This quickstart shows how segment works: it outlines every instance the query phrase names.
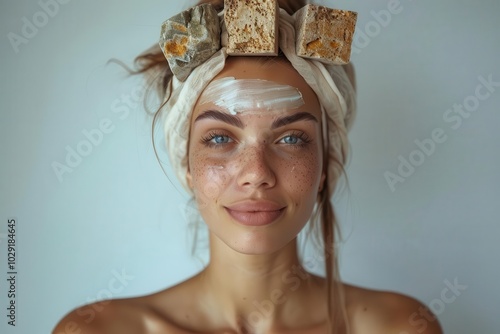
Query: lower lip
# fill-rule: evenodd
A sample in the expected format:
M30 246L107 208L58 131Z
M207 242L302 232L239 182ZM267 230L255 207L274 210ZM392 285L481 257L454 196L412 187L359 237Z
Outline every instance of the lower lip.
M227 211L231 217L243 225L250 226L261 226L268 225L272 223L278 219L284 213L284 209L273 211L245 212L247 211L236 211L226 208L226 212Z

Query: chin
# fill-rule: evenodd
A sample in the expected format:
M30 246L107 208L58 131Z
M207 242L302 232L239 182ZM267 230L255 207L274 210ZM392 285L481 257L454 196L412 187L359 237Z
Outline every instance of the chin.
M234 244L236 245L229 244L225 244L229 247L234 251L246 255L269 255L277 252L285 246L281 247L274 245L265 244L257 243L242 243L240 244Z
M283 230L279 231L265 231L265 229L261 229L258 231L247 231L238 233L234 233L230 235L221 235L217 237L223 243L232 250L241 254L252 255L269 255L277 252L294 242L298 233L287 233Z
M210 231L211 239L211 243L216 247L212 250L224 252L226 247L240 254L255 255L267 255L275 253L295 243L298 235L307 223L307 219L306 215L293 213L287 213L276 220L268 224L260 226L251 226L245 225L232 218L224 212L223 214L208 214L202 211L201 214Z

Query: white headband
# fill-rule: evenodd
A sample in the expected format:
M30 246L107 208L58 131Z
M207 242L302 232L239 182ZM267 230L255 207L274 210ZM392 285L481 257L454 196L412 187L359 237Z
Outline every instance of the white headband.
M304 79L316 94L322 107L324 126L324 137L329 143L329 149L328 156L324 158L330 161L335 160L343 164L346 158L343 153L347 151L347 143L344 139L354 119L356 106L355 97L355 90L342 65L326 65L318 61L306 59L297 56L295 44L296 40L294 24L295 19L284 10L280 8L279 33L279 47L285 56L295 69ZM193 109L203 91L214 78L218 74L223 70L227 54L224 42L222 48L209 59L193 69L185 81L181 81L174 76L167 91L163 114L166 145L172 167L182 185L189 194L194 195L186 180L188 165L188 146L190 123ZM339 172L336 164L329 163L327 174L330 196L335 187Z

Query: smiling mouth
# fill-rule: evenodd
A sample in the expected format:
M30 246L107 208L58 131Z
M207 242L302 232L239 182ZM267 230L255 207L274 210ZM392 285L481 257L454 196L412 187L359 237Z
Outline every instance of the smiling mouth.
M225 207L226 210L230 216L238 222L243 225L250 226L261 226L268 225L272 223L282 216L285 208L277 210L265 211L243 211L235 210Z

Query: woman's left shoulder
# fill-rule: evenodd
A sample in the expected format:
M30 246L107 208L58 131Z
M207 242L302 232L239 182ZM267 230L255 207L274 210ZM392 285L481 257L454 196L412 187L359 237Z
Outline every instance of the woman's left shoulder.
M436 316L422 303L416 299L400 293L394 292L368 289L346 284L345 286L347 310L353 332L361 334L367 333L400 334L443 334L442 329Z

